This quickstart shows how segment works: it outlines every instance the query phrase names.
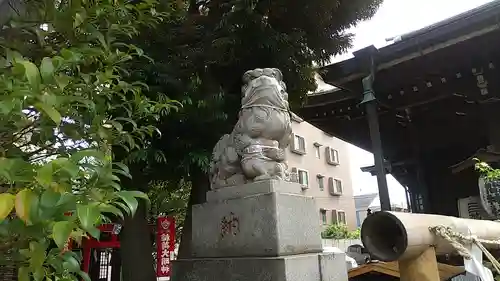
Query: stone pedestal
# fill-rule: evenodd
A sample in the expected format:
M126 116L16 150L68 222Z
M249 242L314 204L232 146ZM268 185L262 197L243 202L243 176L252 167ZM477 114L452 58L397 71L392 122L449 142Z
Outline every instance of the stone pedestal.
M192 214L193 218L192 251L193 259L174 261L171 280L178 281L302 281L347 281L347 271L344 254L322 253L322 243L320 235L319 212L315 205L313 198L300 195L301 188L299 184L280 181L264 181L208 192L207 203L193 206Z

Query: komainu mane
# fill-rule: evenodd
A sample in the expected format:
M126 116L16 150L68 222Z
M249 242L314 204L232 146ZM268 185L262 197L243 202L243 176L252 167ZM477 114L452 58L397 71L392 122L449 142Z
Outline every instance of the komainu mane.
M231 133L223 136L214 147L211 165L211 188L213 189L244 184L249 182L267 179L276 179L285 180L287 176L287 165L285 159L285 150L289 144L292 132L288 99L285 84L282 80L282 74L279 69L271 68L248 70L243 76L242 99L238 122Z

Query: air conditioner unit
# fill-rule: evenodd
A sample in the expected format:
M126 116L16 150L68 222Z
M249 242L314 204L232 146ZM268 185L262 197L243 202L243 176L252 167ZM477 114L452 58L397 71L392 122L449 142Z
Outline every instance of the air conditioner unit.
M458 209L459 217L463 218L478 219L486 219L485 212L482 207L481 204L479 196L473 196L469 197L458 199Z
M289 173L289 180L292 182L299 183L298 174L297 168L293 167Z
M301 184L301 188L302 190L306 190L309 189L309 185L307 184L302 184L300 180L299 171L299 169L295 167L294 167L290 169L292 170L291 171L289 175L290 179L291 182L295 182ZM308 178L307 181L309 181Z

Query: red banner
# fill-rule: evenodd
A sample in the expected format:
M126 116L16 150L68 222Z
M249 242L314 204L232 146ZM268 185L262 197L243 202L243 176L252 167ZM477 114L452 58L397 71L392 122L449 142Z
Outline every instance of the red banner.
M175 242L175 222L174 218L170 217L158 217L157 220L157 238L156 242L157 246L157 265L156 267L157 277L169 277L171 273L171 262L174 258Z

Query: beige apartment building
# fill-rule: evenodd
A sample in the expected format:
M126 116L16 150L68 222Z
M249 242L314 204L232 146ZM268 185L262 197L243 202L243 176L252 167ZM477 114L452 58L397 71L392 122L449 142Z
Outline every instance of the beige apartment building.
M304 195L314 197L320 216L320 223L324 225L335 223L345 223L351 229L356 229L356 214L353 194L348 151L348 144L345 142L327 134L314 126L304 121L298 116L292 117L293 141L287 151L288 164L291 171L297 173L299 181L302 185L302 191Z

